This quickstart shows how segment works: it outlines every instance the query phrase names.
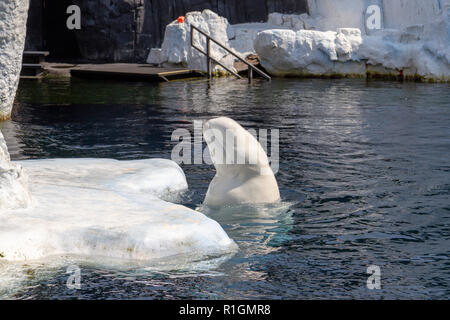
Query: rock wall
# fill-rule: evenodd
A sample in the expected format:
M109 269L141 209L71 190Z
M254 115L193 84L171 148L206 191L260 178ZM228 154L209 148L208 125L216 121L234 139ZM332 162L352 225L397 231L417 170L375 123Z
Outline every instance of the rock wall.
M413 25L423 25L435 21L441 14L444 6L449 2L445 0L398 0L394 1L390 0L383 0L382 2L385 28L400 29Z
M19 79L26 32L26 23L28 8L28 0L2 0L0 3L0 121L10 117ZM31 199L30 193L28 189L27 178L20 165L11 163L5 140L0 131L0 209L7 209L18 208L27 206Z
M298 16L272 15L269 20L282 25L289 24L300 24L303 20L305 29L291 30L268 30L258 33L254 43L254 47L261 60L261 64L271 73L278 76L324 76L328 77L341 76L361 77L386 76L402 79L418 79L426 81L450 81L450 0L426 1L404 0L387 0L379 1L383 16L383 29L366 32L363 18L366 5L374 4L376 0L333 1L329 0L315 0L310 2L312 15L308 17Z
M82 29L75 32L82 57L87 59L113 61L145 61L151 48L161 46L166 26L178 17L192 11L201 11L205 9L209 9L228 19L231 24L250 22L266 21L268 14L272 12L293 13L302 13L307 11L307 0L98 0L94 1L82 0L72 0L71 3L79 5L82 12ZM32 19L28 36L28 49L45 49L44 39L39 39L39 29L42 22L39 18L42 8L39 4L45 0L31 0L32 5L30 15ZM57 14L66 15L65 11Z
M329 31L325 32L313 30L302 30L298 31L288 30L269 30L259 33L255 41L255 48L260 57L262 65L273 75L278 76L326 76L330 77L341 74L352 75L357 76L365 73L365 64L358 62L359 58L356 54L358 49L362 43L361 30L354 28L341 29L337 32Z
M308 9L310 16L317 20L317 30L327 31L328 30L336 31L337 28L358 28L365 34L365 20L364 12L369 5L377 5L382 9L383 27L391 29L401 29L413 25L430 23L439 17L447 0L338 0L308 0Z
M28 181L27 176L20 165L11 163L10 158L4 138L0 131L0 216L2 209L13 209L26 207L31 202L31 195L28 186Z
M0 3L0 121L10 117L11 112L18 84L21 69L22 57L25 42L26 30L26 23L28 8L28 0L1 0Z
M29 0L29 11L27 23L27 29L26 42L25 47L30 50L36 50L40 51L44 50L43 27L43 15L44 5L43 0Z

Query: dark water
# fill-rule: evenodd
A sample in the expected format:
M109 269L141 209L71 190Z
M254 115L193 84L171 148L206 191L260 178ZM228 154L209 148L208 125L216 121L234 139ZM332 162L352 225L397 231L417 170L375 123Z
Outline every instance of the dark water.
M203 211L218 221L241 248L237 254L213 269L134 272L124 273L87 264L82 267L82 290L67 290L65 269L48 270L43 265L32 272L51 275L24 285L12 298L150 298L199 298L350 299L449 299L450 293L450 86L446 84L428 84L349 80L275 80L271 83L259 82L250 87L244 82L221 78L209 85L207 81L176 82L159 85L109 82L54 81L21 83L13 119L0 125L6 137L13 159L72 157L104 157L120 159L136 159L154 157L169 158L175 143L171 141L171 132L178 128L192 129L192 121L224 115L231 117L247 128L280 129L280 170L277 176L283 201L281 208L249 208L236 212L208 210L200 206L214 171L209 165L183 165L191 191L184 204ZM366 286L368 265L381 267L381 290L369 290Z

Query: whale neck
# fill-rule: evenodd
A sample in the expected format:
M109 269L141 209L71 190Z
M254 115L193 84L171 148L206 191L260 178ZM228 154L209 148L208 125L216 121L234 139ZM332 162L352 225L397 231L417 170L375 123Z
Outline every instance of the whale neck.
M203 128L206 128L205 137L210 152L211 158L216 170L216 174L209 186L204 203L210 206L271 203L279 201L280 197L277 183L265 152L256 138L232 119L221 117L207 122ZM223 140L227 133L231 133L231 140ZM245 141L240 145L233 143L234 140L239 141ZM234 160L227 161L230 157Z

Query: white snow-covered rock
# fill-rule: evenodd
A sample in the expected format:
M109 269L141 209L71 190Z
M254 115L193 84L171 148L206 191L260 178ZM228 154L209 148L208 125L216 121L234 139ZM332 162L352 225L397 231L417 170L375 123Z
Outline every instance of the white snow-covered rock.
M0 259L11 261L18 261L40 259L55 255L77 255L139 260L171 259L179 256L186 261L190 261L230 253L236 250L236 245L227 235L218 223L198 212L164 200L173 200L175 196L187 188L186 180L182 169L172 161L159 159L130 161L120 161L105 159L57 159L53 160L32 160L20 162L29 174L29 181L34 201L28 208L12 210L0 210Z
M26 33L26 23L28 11L29 0L2 0L0 3L0 121L10 117L13 104L19 80Z
M318 28L316 20L309 15L305 13L299 15L295 14L286 14L278 13L274 12L269 14L266 31L268 28L269 30L271 25L274 26L273 29L279 29L280 27L296 31L305 29L306 30L315 30Z
M211 36L225 46L244 58L251 54L255 53L253 46L254 39L258 33L265 30L277 28L287 29L291 26L279 26L269 23L247 23L230 25L226 18L220 16L210 10L205 10L202 12L190 12L186 14L184 23L180 23L176 20L169 24L166 28L163 44L161 48L155 48L151 49L146 63L165 65L181 65L188 68L203 71L207 71L206 56L191 47L190 25L193 24ZM215 44L211 42L211 53L212 57L219 61L231 70L235 71L234 66L235 58L230 54ZM206 52L206 38L195 31L194 44ZM221 67L213 64L214 68L213 72L224 71Z
M161 48L152 48L150 51L149 55L146 62L149 64L156 64L158 65L164 62L165 61L162 61L161 55L162 51Z
M176 20L167 25L163 43L161 48L160 63L165 63L178 65L182 65L191 69L203 71L207 70L206 56L195 49L191 47L191 24L197 27L218 41L223 44L228 45L228 34L230 26L227 20L210 10L205 10L201 12L196 11L187 13L184 22L180 23ZM234 58L227 52L215 44L211 42L211 56L232 70L234 70ZM193 41L194 45L202 49L206 53L206 37L196 32ZM214 66L214 71L224 70L218 66Z
M450 81L450 41L446 41L439 37L443 35L440 29L444 25L437 23L433 25L423 26L416 26L408 27L401 31L389 29L381 30L371 36L364 37L363 42L357 53L361 59L364 59L369 67L381 67L385 69L376 73L385 74L397 69L404 77L417 78L421 78L432 81Z
M337 1L333 0L309 0L308 3L310 16L314 19L316 28L314 29L321 31L335 31L339 28L357 28L361 30L365 30L364 23L364 12L369 4L379 4L381 0L341 0Z
M359 62L354 50L361 45L362 39L361 34L359 29L339 29L338 32L329 31L325 32L310 30L301 30L296 32L291 30L270 30L259 33L254 44L256 51L260 57L262 65L272 74L278 76L331 76L342 73L353 74L363 74L365 70L364 66Z
M0 130L0 210L20 208L26 207L31 202L31 195L28 187L27 176L20 164L11 163L9 153L3 136Z
M230 38L228 42L228 46L236 52L242 57L246 57L251 54L255 54L255 50L253 46L254 40L259 32L267 30L280 28L283 29L290 29L286 26L278 26L273 24L267 23L245 23L239 24L231 25L228 34Z
M261 60L261 64L272 74L278 76L351 76L364 77L376 74L383 76L393 76L415 78L431 81L450 81L450 1L441 4L440 9L435 5L409 0L398 1L397 5L391 5L388 10L397 12L396 19L401 22L395 22L393 17L384 19L384 26L407 26L400 29L388 29L374 30L366 34L361 20L349 16L361 17L365 9L364 1L348 2L344 1L318 0L309 3L317 6L312 11L316 20L316 30L268 30L258 33L254 43L254 47ZM286 24L285 15L272 15L272 23ZM427 23L410 25L421 12L426 16L418 20ZM382 12L386 12L385 6Z

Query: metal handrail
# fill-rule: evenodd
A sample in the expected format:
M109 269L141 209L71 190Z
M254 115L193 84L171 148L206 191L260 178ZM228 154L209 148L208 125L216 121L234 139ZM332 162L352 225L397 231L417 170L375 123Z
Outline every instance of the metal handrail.
M261 75L264 78L269 81L271 80L271 77L253 65L249 63L243 58L213 38L197 27L191 24L191 46L203 54L207 56L207 69L208 77L211 78L212 74L211 61L219 65L230 73L237 77L239 79L243 79L240 75L233 71L228 68L211 56L211 49L210 45L211 41L215 43L222 48L242 62L248 66L248 78L250 83L253 78L253 71L255 71ZM206 52L202 49L194 45L194 40L193 42L194 34L194 30L205 36L207 40L207 50Z

